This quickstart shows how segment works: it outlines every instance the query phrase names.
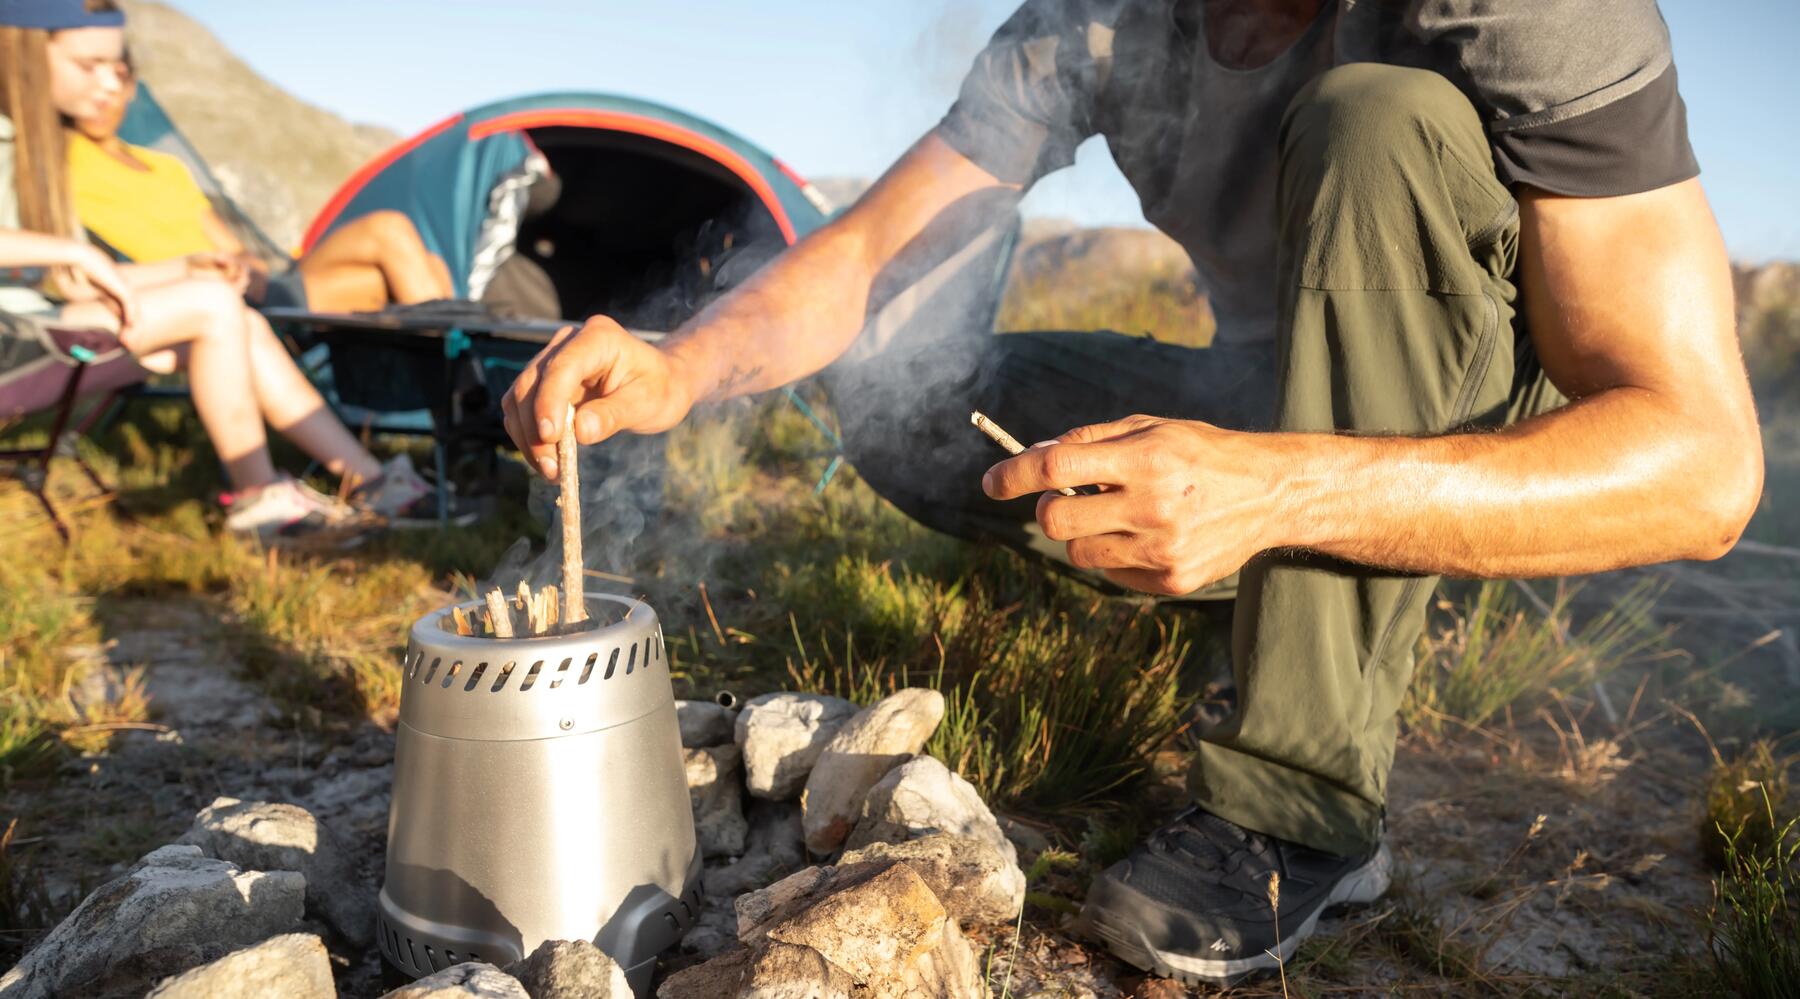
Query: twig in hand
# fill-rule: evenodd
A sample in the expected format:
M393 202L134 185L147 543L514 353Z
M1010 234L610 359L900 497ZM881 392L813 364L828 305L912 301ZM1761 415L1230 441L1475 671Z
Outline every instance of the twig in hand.
M988 417L979 411L972 411L971 416L971 423L1010 454L1015 456L1027 450L1020 442ZM1074 489L1069 487L1060 487L1056 490L1064 496L1075 496L1080 494Z
M580 493L577 443L575 435L575 410L572 405L567 408L564 430L557 443L560 491L559 504L561 510L562 538L561 588L563 605L561 618L571 626L586 619L584 601Z
M487 592L485 599L490 624L496 638L507 639L514 637L510 612L506 599L499 587Z

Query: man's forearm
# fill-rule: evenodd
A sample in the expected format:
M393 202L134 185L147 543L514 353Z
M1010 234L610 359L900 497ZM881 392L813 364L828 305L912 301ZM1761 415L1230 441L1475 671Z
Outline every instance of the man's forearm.
M722 298L687 323L664 346L694 402L715 401L783 386L821 370L848 349L867 322L876 284L904 253L913 265L933 263L939 251L954 250L954 238L921 235L950 216L979 224L992 219L980 206L959 213L957 205L976 205L978 194L1007 187L934 135L926 134L851 209L791 248L741 287Z
M676 363L694 402L718 401L779 387L819 371L847 349L860 332L873 275L865 242L856 226L839 221L816 232L772 262L746 284L713 303L674 334L662 347Z
M1729 549L1760 495L1761 452L1723 420L1711 426L1643 390L1620 387L1502 431L1431 438L1363 438L1328 435L1285 435L1280 449L1291 457L1285 535L1277 542L1372 565L1451 576L1508 577L1580 574L1668 560L1715 557Z

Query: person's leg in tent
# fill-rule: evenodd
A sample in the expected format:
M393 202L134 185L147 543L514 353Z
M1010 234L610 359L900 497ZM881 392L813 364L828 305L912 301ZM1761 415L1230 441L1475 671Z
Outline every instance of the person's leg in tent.
M379 211L355 219L334 231L299 260L297 268L305 290L307 306L316 311L367 311L379 309L391 303L409 304L454 297L454 283L443 260L428 250L410 219L398 211Z

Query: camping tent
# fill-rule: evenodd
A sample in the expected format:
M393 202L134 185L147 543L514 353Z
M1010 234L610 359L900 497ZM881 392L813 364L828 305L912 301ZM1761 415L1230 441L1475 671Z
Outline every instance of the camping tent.
M779 250L824 223L830 208L818 191L773 156L716 125L651 102L610 95L565 93L514 98L451 116L389 150L352 176L317 216L302 244L310 248L341 224L376 210L397 210L411 217L428 247L445 259L462 297L491 304L503 312L539 318L581 318L601 312L641 328L668 328Z

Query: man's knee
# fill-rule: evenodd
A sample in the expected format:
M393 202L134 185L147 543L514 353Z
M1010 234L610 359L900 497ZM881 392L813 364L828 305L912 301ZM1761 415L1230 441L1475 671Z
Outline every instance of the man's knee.
M1485 145L1481 124L1473 105L1448 79L1433 71L1371 63L1353 63L1331 69L1308 83L1289 104L1282 122L1283 154L1290 154L1303 144L1338 155L1358 151L1374 154L1452 137Z

